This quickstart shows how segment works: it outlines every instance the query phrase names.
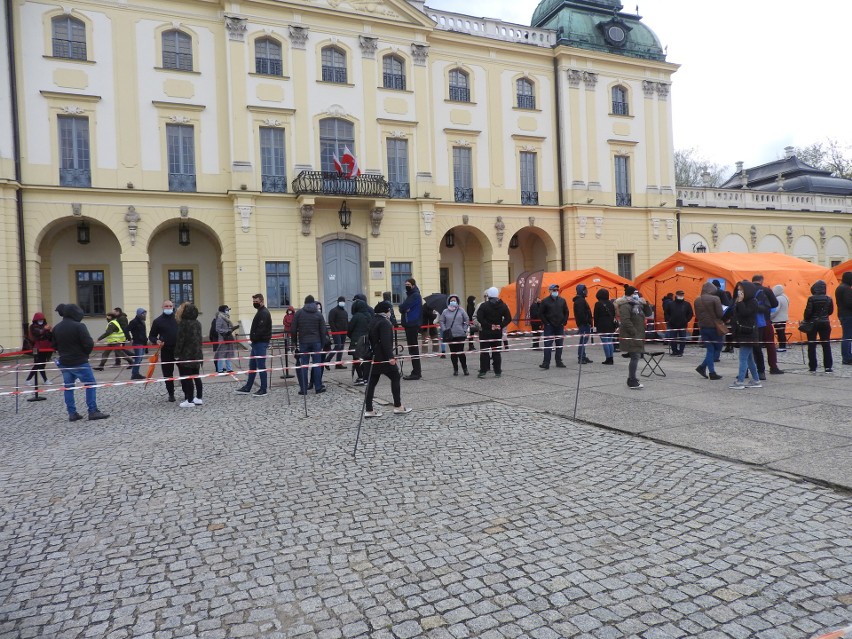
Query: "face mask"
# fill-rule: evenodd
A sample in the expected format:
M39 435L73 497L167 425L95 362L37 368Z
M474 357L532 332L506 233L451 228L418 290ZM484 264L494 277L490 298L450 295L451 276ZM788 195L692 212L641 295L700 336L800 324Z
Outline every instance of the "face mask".
M636 300L640 299L640 297L639 293L634 293L632 296L632 298Z
M174 311L174 309L172 308L165 308L164 307L163 312L165 315L172 315Z
M343 308L345 308L345 302L338 302L338 307Z
M559 297L559 293L556 291L554 291L550 293L551 297L555 299L555 298Z
M411 292L412 288L411 286L406 286L405 288L407 292Z
M259 309L261 306L262 305L258 302L253 302L253 306L255 309Z
M684 297L682 296L677 296L676 299L680 301L683 301L684 299Z
M449 307L454 309L458 307L458 303L456 301L452 301L450 302L449 303Z
M36 322L36 323L41 326L45 324L45 321L41 320L40 320Z

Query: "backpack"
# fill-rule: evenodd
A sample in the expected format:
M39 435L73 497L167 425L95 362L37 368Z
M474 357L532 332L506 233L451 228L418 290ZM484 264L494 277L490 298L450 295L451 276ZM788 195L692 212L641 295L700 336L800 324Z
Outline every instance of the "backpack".
M369 338L369 334L365 334L357 339L354 349L353 355L356 360L365 361L372 361L374 355L372 345Z
M211 323L210 327L209 336L209 341L214 342L219 342L219 337L218 333L216 329L216 323L218 319L214 318Z

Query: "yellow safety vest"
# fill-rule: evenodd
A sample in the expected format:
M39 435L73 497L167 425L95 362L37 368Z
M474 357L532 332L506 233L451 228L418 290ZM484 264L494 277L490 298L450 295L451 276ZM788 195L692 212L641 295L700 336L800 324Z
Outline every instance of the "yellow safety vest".
M116 331L108 335L105 339L106 343L111 344L122 344L126 341L125 334L123 330L117 320L113 320L109 322L109 325L115 325Z

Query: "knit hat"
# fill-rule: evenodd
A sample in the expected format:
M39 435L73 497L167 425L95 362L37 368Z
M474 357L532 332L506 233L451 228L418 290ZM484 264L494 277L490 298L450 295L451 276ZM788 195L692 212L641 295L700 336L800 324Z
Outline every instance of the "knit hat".
M383 300L376 304L373 311L377 314L382 314L390 312L392 310L392 306L390 302Z
M342 295L338 297L337 301L340 302L344 302L346 301L345 296Z
M136 315L138 316L147 313L146 309L140 307L136 309Z
M635 293L637 289L631 285L625 285L624 288L625 294L626 296L630 296L634 294Z
M488 298L495 299L499 297L499 292L497 288L495 287L489 287L485 292L485 293Z

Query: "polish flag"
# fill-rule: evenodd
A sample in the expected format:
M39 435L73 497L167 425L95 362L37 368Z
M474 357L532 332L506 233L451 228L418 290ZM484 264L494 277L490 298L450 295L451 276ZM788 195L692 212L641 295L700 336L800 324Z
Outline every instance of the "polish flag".
M344 167L335 152L333 155L333 163L336 171L341 175L345 175L348 171L344 169Z
M340 162L347 168L346 177L352 179L361 175L361 172L356 159L349 148L346 146Z

